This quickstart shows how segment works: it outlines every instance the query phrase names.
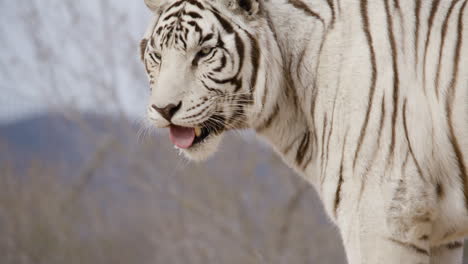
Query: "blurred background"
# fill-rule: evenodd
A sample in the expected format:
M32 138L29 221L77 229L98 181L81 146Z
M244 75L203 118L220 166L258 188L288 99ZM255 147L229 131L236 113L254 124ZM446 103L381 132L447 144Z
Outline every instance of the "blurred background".
M151 16L142 1L108 0L1 0L0 8L0 264L147 263L155 264L304 263L346 263L337 229L327 219L313 189L292 173L268 147L255 139L251 131L234 133L226 137L219 153L208 162L194 165L178 155L171 145L165 132L142 129L148 86L137 48Z

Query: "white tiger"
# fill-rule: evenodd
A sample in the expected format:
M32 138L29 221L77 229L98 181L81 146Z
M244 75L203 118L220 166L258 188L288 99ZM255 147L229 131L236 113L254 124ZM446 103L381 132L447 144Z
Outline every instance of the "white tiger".
M463 239L468 233L468 20L467 0L144 0L155 16L140 47L152 90L147 116L156 127L169 128L172 142L193 160L203 160L216 150L223 132L233 129L252 128L272 145L285 161L316 188L331 219L339 226L349 263L462 263Z

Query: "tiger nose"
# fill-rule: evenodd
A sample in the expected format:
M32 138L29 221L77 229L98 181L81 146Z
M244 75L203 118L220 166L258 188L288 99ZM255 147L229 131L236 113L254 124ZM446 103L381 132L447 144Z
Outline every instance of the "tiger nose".
M168 121L171 121L172 118L175 114L181 107L182 106L182 102L180 102L176 105L174 104L170 104L164 107L160 108L153 104L152 107L155 110L164 118Z

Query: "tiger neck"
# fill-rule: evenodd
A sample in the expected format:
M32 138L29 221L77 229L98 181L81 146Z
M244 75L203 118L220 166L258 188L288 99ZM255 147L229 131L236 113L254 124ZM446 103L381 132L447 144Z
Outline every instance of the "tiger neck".
M319 152L316 144L317 140L317 134L312 123L314 119L311 114L313 107L312 100L304 100L304 98L312 98L317 92L317 88L313 81L315 72L319 63L313 54L318 54L322 47L322 43L333 19L331 14L327 17L316 17L306 10L300 9L292 4L281 3L283 6L278 7L279 3L271 3L266 5L266 12L269 29L275 38L269 40L279 47L281 55L281 71L267 73L271 76L282 76L277 89L280 91L275 98L270 98L269 109L263 123L256 129L257 133L267 140L282 157L288 165L304 176L315 175L314 170L319 170L317 159ZM318 179L312 179L308 178L314 184ZM291 31L290 28L301 29L296 31ZM305 22L310 26L304 27ZM269 89L275 89L272 85Z

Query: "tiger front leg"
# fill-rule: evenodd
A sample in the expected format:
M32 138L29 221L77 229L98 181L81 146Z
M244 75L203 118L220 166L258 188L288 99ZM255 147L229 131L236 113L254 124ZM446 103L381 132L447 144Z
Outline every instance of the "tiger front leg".
M390 182L390 180L385 182L368 182L361 199L354 199L355 203L346 204L338 218L338 220L348 258L349 264L396 264L402 263L417 264L431 264L431 248L430 241L434 219L437 217L432 193L427 191L431 189L423 184L404 185L405 182L398 180Z
M342 229L344 244L348 259L348 263L353 264L432 264L431 259L431 250L429 242L427 238L426 231L430 231L430 227L424 224L415 226L410 230L401 229L402 232L408 232L404 235L393 232L387 223L382 219L369 217L365 219L365 214L361 214L360 222L349 228L353 230L346 230Z
M354 230L342 230L344 244L348 259L348 263L353 264L425 264L440 263L438 262L431 262L431 250L429 242L424 231L431 229L426 226L415 226L413 230L406 230L407 234L403 236L392 232L386 223L377 219L365 219L361 218L361 224L350 227ZM442 263L453 263L451 262L439 262ZM419 237L415 235L419 233Z

